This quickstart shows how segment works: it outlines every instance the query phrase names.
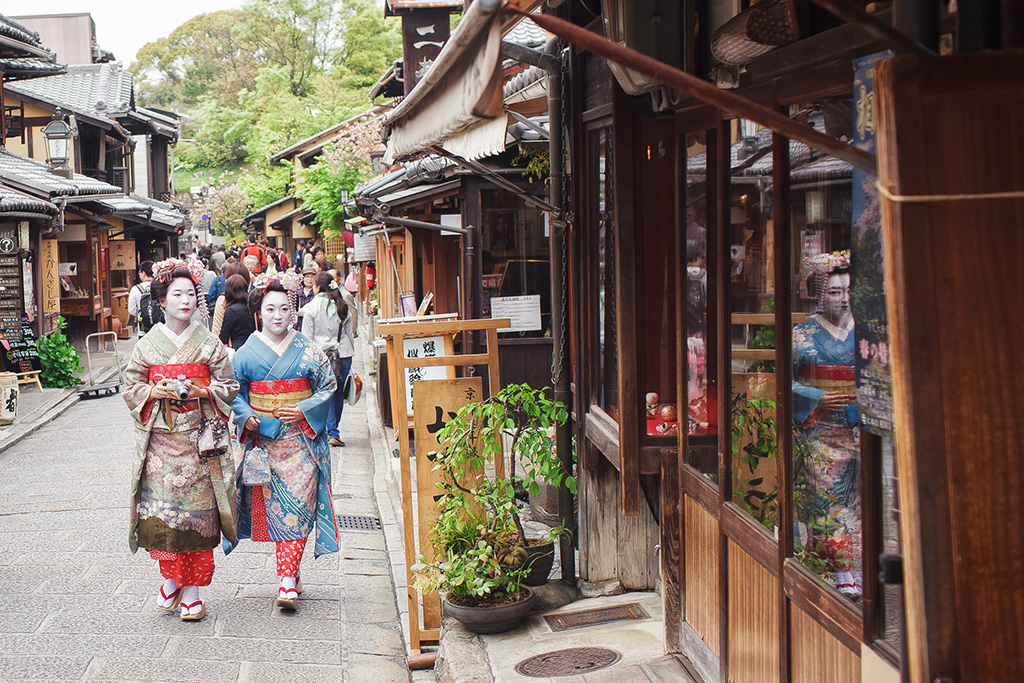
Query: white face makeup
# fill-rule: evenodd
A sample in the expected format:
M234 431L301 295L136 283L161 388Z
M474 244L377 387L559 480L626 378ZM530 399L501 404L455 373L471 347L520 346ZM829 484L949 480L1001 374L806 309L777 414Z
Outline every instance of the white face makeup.
M291 319L292 308L287 295L282 292L269 292L264 296L261 306L260 312L263 325L263 332L276 341L282 340L287 333Z
M169 319L179 321L187 324L196 308L197 300L195 286L191 279L185 278L176 278L169 286L165 299L160 301L165 311L165 316Z
M850 273L840 273L830 275L826 283L823 299L823 306L825 317L830 323L837 325L842 324L850 313Z

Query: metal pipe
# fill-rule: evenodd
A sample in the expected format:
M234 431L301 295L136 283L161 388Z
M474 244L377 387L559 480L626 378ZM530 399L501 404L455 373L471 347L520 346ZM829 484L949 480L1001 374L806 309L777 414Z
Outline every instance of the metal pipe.
M558 71L560 67L558 58L551 54L506 41L502 41L501 46L503 55L515 61L538 67L545 70L549 74Z
M374 221L406 227L413 228L418 228L436 231L449 231L465 235L471 232L472 226L466 228L454 226L449 226L411 219L406 218L394 217L387 215L375 216Z
M877 174L877 159L875 155L826 135L805 124L793 120L783 114L737 94L717 88L714 84L670 66L636 51L606 39L584 28L548 14L529 14L512 3L506 6L507 11L529 18L542 28L589 52L636 71L716 107L769 128L789 138L803 142L813 148L845 161L872 174Z
M439 145L434 145L429 149L435 153L451 160L460 166L487 180L501 188L521 198L526 202L546 211L556 212L560 210L550 203L534 196L497 174L487 167L474 161L466 159L460 156L453 154Z
M558 220L550 220L550 264L553 368L557 367L557 375L552 377L554 385L553 398L569 408L572 404L569 376L565 362L565 332L562 322L565 315L563 293L567 285L564 281L562 266L566 259L565 248L568 227L560 215ZM550 200L560 214L564 182L563 151L563 104L561 100L562 80L560 59L553 58L554 68L547 68L548 78L549 176ZM573 495L564 484L558 490L559 525L570 533L562 535L559 540L562 581L575 586L576 570L575 558L576 530ZM568 420L556 428L555 437L556 452L564 476L573 476L572 427ZM553 56L558 54L558 40L551 37L546 46L546 52Z

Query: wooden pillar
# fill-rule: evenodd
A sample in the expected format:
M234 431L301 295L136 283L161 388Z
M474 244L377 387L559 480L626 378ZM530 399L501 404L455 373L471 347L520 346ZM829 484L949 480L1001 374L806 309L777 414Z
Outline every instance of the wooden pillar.
M1021 583L1024 572L1024 441L1024 367L1018 341L1024 326L1024 308L1018 299L1024 288L1024 166L1019 161L1024 154L1024 50L934 58L904 57L878 63L877 80L879 186L897 197L882 200L889 315L892 339L897 459L904 564L910 681L1018 681L1024 678L1024 606Z

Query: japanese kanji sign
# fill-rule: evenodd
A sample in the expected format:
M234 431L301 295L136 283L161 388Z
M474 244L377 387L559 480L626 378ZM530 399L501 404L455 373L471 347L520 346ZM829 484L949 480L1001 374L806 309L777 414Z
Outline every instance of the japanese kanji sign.
M419 552L431 560L432 551L429 541L429 529L438 517L438 501L443 494L437 485L440 480L440 473L433 470L434 458L427 455L440 447L436 434L454 417L460 408L470 403L482 400L483 386L481 377L450 379L420 380L414 402L414 432L418 527ZM435 595L424 595L424 624L427 629L440 627L440 605ZM472 479L473 475L469 474L466 479Z
M58 270L59 266L58 257L58 241L54 239L42 239L41 268L42 300L42 310L44 314L60 314L60 287Z
M421 358L429 358L445 355L443 336L422 338L408 338L403 340L403 354L406 359ZM413 407L414 384L422 380L444 379L448 377L448 370L442 366L432 367L409 367L405 369L405 387L407 410L415 415Z

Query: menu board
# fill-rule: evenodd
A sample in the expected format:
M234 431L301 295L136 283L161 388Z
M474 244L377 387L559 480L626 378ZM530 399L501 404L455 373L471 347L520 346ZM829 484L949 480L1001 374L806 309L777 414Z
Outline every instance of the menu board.
M0 314L0 345L2 349L4 361L9 372L22 373L42 370L41 362L34 333L27 319Z

